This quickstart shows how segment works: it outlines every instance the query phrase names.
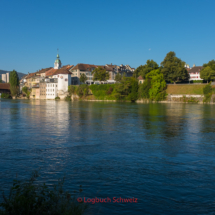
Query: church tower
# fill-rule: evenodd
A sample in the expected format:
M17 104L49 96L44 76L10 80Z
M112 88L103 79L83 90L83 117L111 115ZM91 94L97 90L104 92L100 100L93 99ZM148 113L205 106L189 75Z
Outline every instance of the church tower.
M60 61L59 57L60 59L59 54L57 54L57 59L55 61L54 65L54 69L57 69L61 68L61 59Z

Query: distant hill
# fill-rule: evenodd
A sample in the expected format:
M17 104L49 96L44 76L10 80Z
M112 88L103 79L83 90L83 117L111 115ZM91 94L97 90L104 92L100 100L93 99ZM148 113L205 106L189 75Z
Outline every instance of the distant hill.
M4 74L5 74L9 72L10 74L10 71L0 70L0 78L1 80L1 75ZM19 77L19 79L20 79L27 74L17 72L17 73Z

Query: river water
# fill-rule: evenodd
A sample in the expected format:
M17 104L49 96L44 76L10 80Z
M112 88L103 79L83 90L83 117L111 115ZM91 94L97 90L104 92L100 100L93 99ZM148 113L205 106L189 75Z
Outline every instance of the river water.
M121 203L115 202L90 204L86 214L172 214L215 214L215 105L187 104L145 104L98 102L73 102L37 100L2 100L0 102L0 189L7 192L17 174L19 179L28 179L33 170L40 168L41 179L49 185L55 184L57 180L65 175L65 189L70 191L77 190L80 184L83 190L81 197L94 198L137 198L138 203Z

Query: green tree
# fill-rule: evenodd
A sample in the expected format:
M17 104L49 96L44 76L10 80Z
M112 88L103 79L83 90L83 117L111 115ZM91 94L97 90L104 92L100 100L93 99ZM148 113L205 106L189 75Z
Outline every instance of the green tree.
M146 81L150 80L151 82L151 88L149 90L148 95L149 93L149 98L156 101L163 100L165 99L166 93L165 89L166 87L166 83L164 79L163 75L159 69L155 70L153 70L149 73L146 76Z
M80 77L80 82L85 83L87 79L87 77L83 72Z
M109 72L108 72L104 69L101 67L100 67L96 68L96 69L92 71L93 77L93 81L107 81L105 80L109 79Z
M146 79L143 83L144 84L140 84L138 92L139 93L139 97L142 98L150 98L149 93L150 88L151 90L151 81L150 79Z
M203 67L207 67L208 66L213 70L215 70L215 60L213 60L209 61L207 64L203 64Z
M135 102L138 98L138 89L139 87L138 82L135 78L131 78L131 91L129 95L128 94L128 98L131 102Z
M207 80L207 84L208 82L209 81L215 79L215 61L213 60L209 61L207 64L203 64L203 68L200 72L200 77L205 80Z
M123 77L120 83L117 83L115 86L115 95L116 99L125 99L129 100L133 102L137 100L138 96L138 84L137 80L133 77Z
M137 77L142 76L144 80L146 75L147 74L151 71L159 68L159 66L155 61L151 60L147 60L146 64L144 65L139 66L134 72L134 75L137 79Z
M0 83L2 83L2 80L0 78Z
M10 72L9 80L10 86L11 95L13 96L17 96L19 92L19 78L17 73L14 69L12 72Z
M162 63L161 61L161 65L162 67L161 72L162 72L166 81L173 81L175 85L176 81L187 80L189 77L189 75L185 67L185 61L184 63L181 59L177 58L175 52L170 51L172 52L167 53L166 57L164 59Z
M123 76L119 73L117 73L115 77L115 81L120 82L121 81Z
M212 87L210 82L209 84L208 84L203 88L204 98L203 102L210 102L212 94Z
M69 95L71 96L71 95L76 93L76 89L78 88L72 85L69 85L68 88Z
M207 81L208 84L208 80L209 81L215 78L215 71L210 68L212 67L206 66L208 67L204 68L200 71L200 75L201 79L203 79Z
M9 81L10 85L15 86L19 86L19 78L17 73L14 69L11 73L10 71Z
M86 84L81 84L83 85L79 85L76 91L76 92L79 97L88 96L89 94L89 86Z
M25 86L22 88L22 92L25 93L26 97L29 99L30 98L31 90L27 88L29 87Z

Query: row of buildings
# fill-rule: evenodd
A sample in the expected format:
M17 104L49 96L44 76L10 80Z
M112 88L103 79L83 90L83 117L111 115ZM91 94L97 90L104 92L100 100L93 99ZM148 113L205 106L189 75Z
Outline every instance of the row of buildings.
M121 65L119 66L110 64L102 65L85 64L81 63L76 65L70 65L62 66L62 63L58 54L54 63L54 67L45 68L38 71L34 73L30 73L23 77L20 81L20 92L24 86L25 86L31 89L31 93L30 97L38 99L54 99L57 97L63 98L67 96L68 92L68 85L81 85L80 79L81 75L85 74L87 78L86 83L89 84L94 84L93 77L92 73L95 68L101 67L106 70L109 74L109 79L105 82L110 83L115 83L115 77L118 73L125 76L129 77L133 76L135 69L136 68L132 68L128 65ZM203 67L193 65L193 68L190 68L189 65L185 64L185 68L186 68L190 76L190 81L195 80L202 80L200 77L200 72ZM139 83L143 83L144 81L141 76L138 77ZM9 72L8 75L8 83L9 81Z
M132 68L128 65L120 65L120 66L109 64L99 66L90 64L84 64L80 63L75 66L71 65L62 66L62 63L58 54L54 63L54 67L45 68L38 71L34 73L30 73L23 77L20 81L20 91L22 91L22 88L25 86L31 89L31 93L30 97L38 99L55 99L56 97L65 98L68 93L68 85L77 85L81 84L80 80L81 74L85 74L87 78L86 83L89 84L93 84L93 76L92 72L95 68L100 67L106 70L109 74L109 78L106 83L115 83L115 77L117 73L126 75L128 77L132 76L135 69L136 68Z

